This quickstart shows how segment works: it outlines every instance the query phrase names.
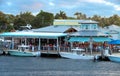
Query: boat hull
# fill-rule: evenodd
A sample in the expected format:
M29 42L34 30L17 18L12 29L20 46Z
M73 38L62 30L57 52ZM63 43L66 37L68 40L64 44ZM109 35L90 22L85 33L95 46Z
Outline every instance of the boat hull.
M4 54L3 53L3 49L0 49L0 55Z
M94 56L90 55L86 55L82 54L79 55L75 53L64 52L60 52L60 56L64 58L75 59L86 59L84 60L89 59L94 59Z
M16 56L40 56L40 52L26 52L14 50L10 50L7 52L11 55Z
M111 60L110 61L116 62L120 62L120 56L117 56L111 55L107 57Z

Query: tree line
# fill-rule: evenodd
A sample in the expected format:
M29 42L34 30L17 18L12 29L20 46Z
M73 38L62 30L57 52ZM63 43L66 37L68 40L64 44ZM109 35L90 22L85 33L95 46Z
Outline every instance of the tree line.
M86 14L80 13L82 12L76 12L74 15L77 17L68 17L66 13L63 11L61 11L55 14L55 15L52 13L43 11L42 9L35 17L31 12L26 11L28 12L19 12L21 13L15 16L11 14L6 14L1 11L0 12L0 32L6 32L10 31L19 30L20 28L20 26L26 26L27 24L31 24L32 26L32 28L38 28L52 25L55 18L56 19L77 19L88 20L88 19L97 21L99 22L99 26L103 27L108 26L112 24L114 24L120 26L120 16L116 14L112 15L114 16L106 17L102 17L98 15L94 15L91 17L87 17Z

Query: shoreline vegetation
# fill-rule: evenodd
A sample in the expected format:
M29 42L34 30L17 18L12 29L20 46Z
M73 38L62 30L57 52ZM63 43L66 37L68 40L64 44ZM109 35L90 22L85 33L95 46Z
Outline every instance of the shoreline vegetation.
M87 15L80 12L76 12L73 14L77 17L69 17L66 15L68 14L63 11L61 11L55 14L55 15L52 13L43 11L42 9L35 17L32 13L33 12L19 12L21 13L15 16L12 14L7 14L1 11L0 12L0 30L1 28L0 32L8 32L17 30L21 30L20 27L21 26L26 26L28 24L32 25L32 28L39 28L47 26L53 25L54 18L55 19L76 19L80 20L78 19L83 20L93 20L99 22L98 25L101 27L105 27L113 24L116 25L120 26L120 16L116 14L112 15L114 16L107 17L103 17L98 15L94 15L91 17L87 17Z

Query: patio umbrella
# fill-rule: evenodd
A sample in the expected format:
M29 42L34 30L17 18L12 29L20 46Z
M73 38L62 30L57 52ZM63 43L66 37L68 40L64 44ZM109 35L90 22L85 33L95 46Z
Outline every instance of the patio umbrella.
M120 44L120 40L113 40L109 42L107 43L109 44Z

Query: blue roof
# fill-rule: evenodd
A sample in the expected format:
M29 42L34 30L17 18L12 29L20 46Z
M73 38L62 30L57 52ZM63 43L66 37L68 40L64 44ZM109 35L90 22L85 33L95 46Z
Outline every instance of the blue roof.
M1 32L0 37L23 37L36 38L57 38L61 36L66 36L68 34L60 33L45 33L31 32L4 32L6 33L2 33Z
M101 32L97 30L80 30L82 31L72 33L72 34L69 35L71 36L108 36L108 35Z
M78 31L79 31L80 27L78 26L68 26L70 25L66 26L58 25L57 26L53 25L45 27L41 28L32 30L35 32L57 32L55 33L59 32L57 33L63 33L68 30L68 29L73 28Z

